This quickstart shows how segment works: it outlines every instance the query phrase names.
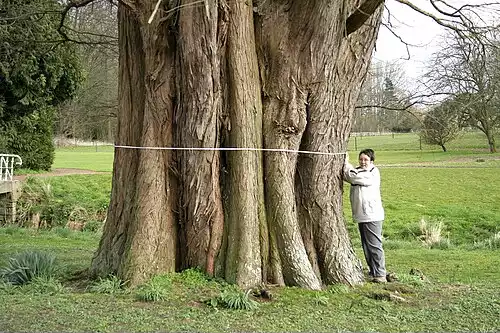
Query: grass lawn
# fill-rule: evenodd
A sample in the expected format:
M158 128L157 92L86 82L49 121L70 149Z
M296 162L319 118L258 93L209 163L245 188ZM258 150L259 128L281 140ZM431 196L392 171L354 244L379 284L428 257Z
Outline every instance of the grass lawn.
M100 239L99 232L74 232L63 227L70 216L75 217L75 212L98 219L100 215L91 213L105 211L111 188L111 174L70 176L44 179L44 188L51 188L49 201L36 201L41 211L54 218L54 228L50 230L36 230L13 227L0 227L0 267L6 264L13 254L30 248L54 254L60 269L56 280L42 280L20 287L0 282L0 332L58 331L71 332L194 332L233 332L237 331L286 332L495 332L500 330L500 182L500 155L486 153L484 137L476 133L467 133L450 145L447 153L424 145L420 151L418 136L409 134L356 138L357 150L368 147L375 148L382 177L382 194L387 217L384 224L385 250L388 270L397 274L398 281L385 284L368 283L352 287L336 285L315 292L292 288L268 287L273 295L272 300L255 298L259 306L251 310L228 310L221 307L220 298L234 288L221 281L208 278L194 270L157 277L144 286L133 290L121 288L116 279L90 280L77 274L89 266ZM112 171L113 147L97 147L58 148L53 168L75 168L103 171ZM423 244L420 223L422 218L431 226L441 225L442 241L434 246ZM351 221L347 194L345 190L345 213L355 251L362 257L356 225ZM351 162L358 157L350 139ZM145 301L144 295L157 297L156 301Z
M206 303L228 288L223 282L206 278L201 273L190 271L158 277L158 284L166 293L165 299L154 302L146 302L136 299L137 290L116 290L112 293L99 293L92 290L92 281L66 281L63 288L54 293L39 286L0 287L0 330L6 332L47 331L90 332L138 332L167 331L226 332L242 331L281 332L371 331L382 332L454 332L471 331L492 332L500 328L500 257L497 251L452 249L444 250L423 248L417 243L408 242L402 247L387 247L387 258L390 269L400 276L400 281L381 285L371 283L356 287L332 286L321 292L306 291L295 288L272 288L273 301L259 301L259 306L253 310L228 310L211 306ZM33 248L49 251L57 255L64 276L88 266L98 241L96 234L54 231L37 231L4 227L0 232L0 256L4 261L7 254L19 250ZM407 273L413 268L424 273L425 281Z
M53 169L62 168L84 169L103 172L111 172L113 165L113 154L114 150L113 146L80 146L76 147L60 148L56 149L54 162L52 166Z
M449 236L452 243L459 244L471 243L483 240L500 231L500 190L500 180L499 169L488 168L381 168L382 186L382 195L386 212L386 238L414 238L418 233L419 222L422 217L431 222L443 224L443 234Z
M349 145L349 149L355 151L367 148L371 148L375 150L397 151L402 150L441 151L443 150L437 145L432 146L421 142L418 133L396 133L392 134L370 135L354 135L350 138ZM478 152L488 152L488 146L486 137L483 133L474 131L475 132L464 132L456 139L446 144L446 148L450 151L459 150L472 150Z

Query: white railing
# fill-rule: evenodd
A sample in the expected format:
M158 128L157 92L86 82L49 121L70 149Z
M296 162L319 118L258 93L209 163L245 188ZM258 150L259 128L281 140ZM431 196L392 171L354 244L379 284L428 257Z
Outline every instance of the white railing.
M0 154L0 181L11 181L13 180L13 176L14 164L18 165L22 165L22 160L20 156L19 155L7 154Z

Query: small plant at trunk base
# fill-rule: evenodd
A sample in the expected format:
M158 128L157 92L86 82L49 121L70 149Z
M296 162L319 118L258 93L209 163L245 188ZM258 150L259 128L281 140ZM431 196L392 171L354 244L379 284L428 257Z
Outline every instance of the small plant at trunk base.
M39 276L32 279L31 283L22 288L24 291L33 293L34 294L47 294L52 295L59 294L64 292L64 288L62 284L55 278L51 276Z
M208 276L203 272L200 270L196 268L192 268L184 270L175 276L179 277L178 278L182 281L183 285L191 287L197 287L201 286L206 285L209 280Z
M90 291L95 293L114 294L119 293L123 291L124 282L117 277L113 275L110 275L106 278L101 278L90 287Z
M5 280L15 285L23 285L28 283L37 277L51 277L55 276L57 269L55 263L55 256L48 253L28 250L14 255L13 257L9 258L7 265L0 269L0 277Z
M161 301L166 299L168 295L169 289L165 284L160 283L160 281L154 278L148 282L140 287L138 289L136 293L136 299L140 301L151 302Z
M332 294L344 294L349 293L350 290L348 286L344 284L333 284L335 285L328 286L327 291Z
M315 305L326 306L329 304L329 300L327 296L318 292L314 294L314 303Z
M252 310L258 308L258 303L249 297L252 290L250 289L246 292L236 287L231 286L231 287L222 291L218 297L212 298L204 302L208 305L216 308L219 307L236 310Z

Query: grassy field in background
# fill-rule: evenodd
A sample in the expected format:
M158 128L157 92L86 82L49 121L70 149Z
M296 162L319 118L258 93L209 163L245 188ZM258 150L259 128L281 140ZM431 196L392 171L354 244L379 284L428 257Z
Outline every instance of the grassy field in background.
M382 194L386 215L384 226L384 242L388 270L396 274L399 281L382 285L370 283L355 287L333 286L315 292L292 288L269 287L273 295L272 301L258 300L258 307L252 310L229 310L213 305L213 300L229 290L231 286L192 270L158 277L155 286L157 292L164 292L165 298L155 302L146 302L136 297L141 288L132 290L117 288L103 290L102 286L112 285L113 279L94 281L74 275L89 266L100 237L98 232L76 232L63 228L69 216L90 219L96 224L100 215L106 208L111 188L111 174L65 176L33 181L33 185L51 189L48 201L35 200L46 213L56 219L52 230L37 230L13 227L0 227L0 267L13 253L29 249L37 249L56 254L60 268L60 288L45 282L14 288L0 282L0 332L50 331L81 332L237 332L334 332L496 332L500 330L500 193L500 155L488 153L483 135L468 132L450 145L446 154L435 147L424 146L420 151L418 135L402 134L356 138L357 150L350 141L350 161L356 162L358 150L369 147L375 149L382 176ZM53 168L74 168L104 171L112 171L113 147L98 147L57 148ZM420 222L422 218L431 226L442 225L441 242L434 246L424 243ZM351 221L347 194L345 190L345 214L355 250L362 259L362 254L356 225Z
M57 148L55 152L55 157L52 169L64 168L83 169L104 172L111 172L113 167L113 162L114 146L76 146L74 147Z
M419 222L421 218L436 223L443 223L443 234L449 236L451 243L460 244L470 244L474 242L481 241L500 231L500 180L499 169L490 168L381 168L382 184L382 194L386 215L385 227L386 237L393 238L414 239L419 233Z
M439 151L443 150L439 146L426 144L420 140L418 133L401 133L373 135L354 134L353 132L349 142L349 149L354 151L363 149L364 148L371 148L375 150L412 150L435 151ZM469 150L474 150L478 152L488 152L488 146L486 136L480 132L463 132L456 139L444 145L450 150L458 150L462 151Z

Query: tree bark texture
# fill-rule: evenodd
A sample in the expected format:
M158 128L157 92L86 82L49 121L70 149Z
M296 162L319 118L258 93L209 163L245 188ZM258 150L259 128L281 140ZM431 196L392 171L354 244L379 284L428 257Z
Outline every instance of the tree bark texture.
M177 219L175 215L177 197L176 180L170 171L173 160L171 151L144 149L122 149L118 148L115 153L112 195L107 221L101 242L92 264L92 271L98 275L115 273L132 285L139 284L154 274L172 271L176 268L177 234ZM148 17L133 14L129 8L119 6L120 72L118 132L117 144L140 147L156 147L171 146L173 142L173 112L175 92L174 70L175 40L169 34L164 22L148 25L144 24Z
M196 267L244 287L270 282L320 290L324 284L339 283L355 284L363 281L360 262L354 253L345 224L342 199L343 184L341 174L355 103L369 64L380 22L381 8L377 9L359 29L346 30L346 17L358 9L354 0L336 1L207 1L195 5L185 0L174 2L163 1L156 15L151 16L156 0L120 3L120 104L117 145L130 148L116 148L111 202L102 239L92 264L92 270L96 275L116 274L133 285L141 283L153 275L189 267ZM308 155L280 151L230 150L232 148L255 148L320 151L339 155ZM187 150L150 149L176 146Z
M218 27L223 32L225 28L224 15L219 15L217 3L208 1L205 6L189 6L178 12L178 29L179 33L178 50L178 103L175 122L177 126L177 147L193 147L216 148L220 146L220 118L222 107L221 63L224 49L218 39ZM221 244L224 221L220 185L220 153L216 151L196 151L183 151L178 154L178 169L180 180L179 222L181 226L183 267L198 267L213 275L215 267L215 260ZM189 3L185 1L181 5Z
M227 244L224 265L224 276L228 281L246 287L260 284L262 280L262 270L260 238L261 225L265 224L263 179L262 174L262 153L258 151L231 151L226 153L227 169L227 178L225 182L227 192L226 209ZM227 71L229 126L227 138L227 145L231 147L247 147L258 148L262 147L262 110L253 24L253 14L251 2L237 1L230 4L229 25L227 43Z

